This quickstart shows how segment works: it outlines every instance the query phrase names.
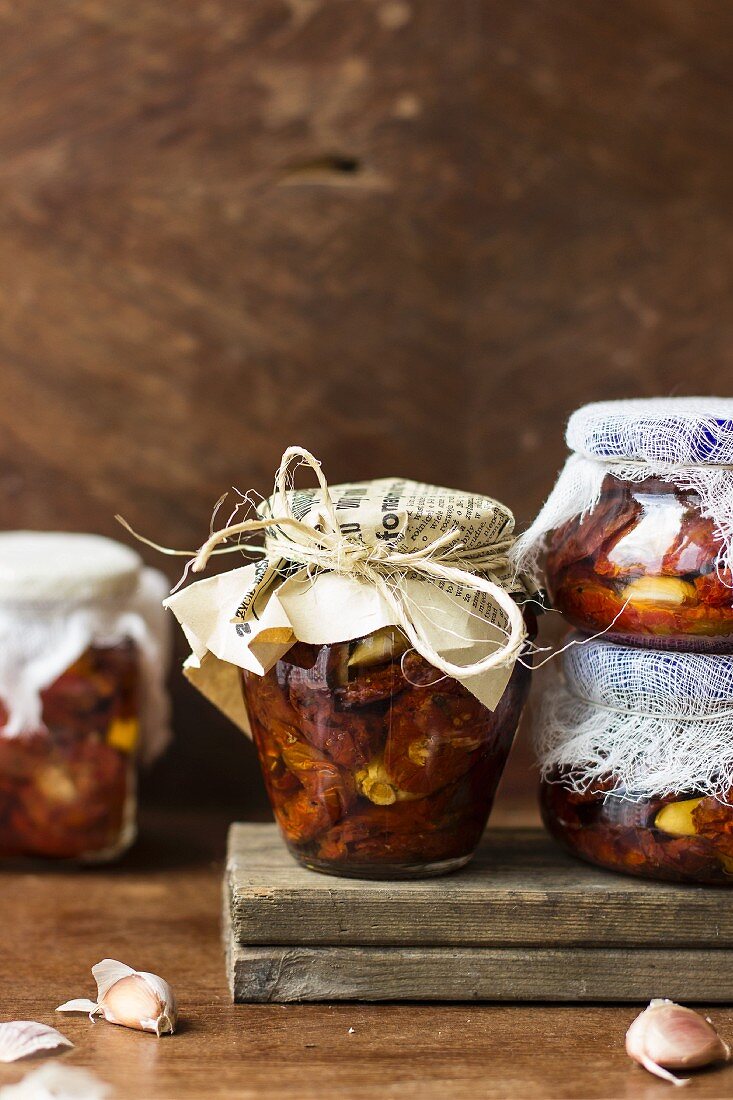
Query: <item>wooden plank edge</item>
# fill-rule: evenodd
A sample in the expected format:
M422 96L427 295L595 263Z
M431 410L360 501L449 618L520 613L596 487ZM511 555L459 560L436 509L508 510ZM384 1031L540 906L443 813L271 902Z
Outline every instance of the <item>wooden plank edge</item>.
M624 950L584 949L511 949L250 947L228 944L228 968L234 1002L279 1003L334 1001L454 1001L645 1002L657 996L689 1002L733 1003L733 951Z
M233 935L231 915L232 903L230 878L227 867L223 877L222 890L223 896L222 919L222 944L224 951L226 978L232 1000L236 1002L235 977L237 970L237 956L238 947L234 940Z
M230 886L228 901L233 938L242 945L393 946L548 947L638 947L723 950L733 949L733 926L714 905L695 907L683 904L665 914L650 905L634 910L617 899L555 895L549 900L523 894L480 897L452 896L442 905L435 899L385 897L379 905L374 899L338 896L305 898L296 891L256 889L247 896L237 892Z

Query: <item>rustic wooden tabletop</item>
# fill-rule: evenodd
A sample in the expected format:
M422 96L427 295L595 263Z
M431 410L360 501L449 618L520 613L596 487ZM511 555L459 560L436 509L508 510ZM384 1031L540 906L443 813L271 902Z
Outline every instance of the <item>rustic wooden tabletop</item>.
M456 1005L231 1005L220 939L221 878L227 821L211 814L146 816L141 843L118 867L80 872L5 871L2 876L4 934L0 986L3 1019L27 1018L57 1025L76 1044L61 1058L67 1063L86 1067L113 1086L116 1100L159 1100L271 1098L293 1100L372 1097L467 1098L649 1098L668 1096L671 1088L630 1063L623 1050L624 1034L638 1007L470 1004ZM178 1035L163 1040L78 1016L55 1017L54 1007L68 998L93 994L90 966L106 955L167 977L180 997L181 1023ZM733 1094L733 1067L697 1075L688 1090L689 1096L722 1097ZM710 1013L725 1038L733 1038L733 1009L711 1008ZM29 1062L0 1067L0 1086L17 1080L32 1068ZM520 814L499 812L495 823L515 821Z

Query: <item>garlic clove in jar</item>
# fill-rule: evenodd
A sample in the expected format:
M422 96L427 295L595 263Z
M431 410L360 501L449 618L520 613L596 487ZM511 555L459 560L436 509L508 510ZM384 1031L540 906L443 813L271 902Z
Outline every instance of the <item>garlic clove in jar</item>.
M348 659L348 669L360 669L381 664L402 656L410 647L410 643L402 631L396 627L383 627L356 642L353 651Z
M695 798L668 803L657 813L654 822L656 828L663 832L677 836L695 836L697 831L693 819L693 812L702 799Z
M398 801L414 801L421 796L400 789L395 785L384 764L383 758L379 756L372 759L365 768L355 772L354 776L357 792L367 798L376 805L384 806L391 805Z
M634 604L652 604L665 607L670 606L680 606L686 603L694 603L697 599L697 594L694 585L677 577L663 576L644 576L636 579L629 584L622 593L623 598Z
M92 1019L97 1015L102 1015L107 1022L135 1029L154 1033L159 1037L164 1034L173 1034L177 1023L177 1008L173 992L168 983L156 975L146 972L138 972L126 965L115 960L105 959L91 968L97 984L97 1002L84 999L71 1000L58 1007L57 1012L88 1012Z
M730 1048L718 1035L712 1023L693 1011L666 999L654 999L629 1027L626 1037L626 1053L651 1073L676 1085L684 1085L686 1080L673 1075L669 1070L700 1067L730 1059Z

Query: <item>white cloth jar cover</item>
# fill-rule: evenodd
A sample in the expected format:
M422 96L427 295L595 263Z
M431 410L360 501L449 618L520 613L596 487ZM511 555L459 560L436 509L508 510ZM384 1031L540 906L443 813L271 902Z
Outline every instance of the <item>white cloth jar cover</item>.
M510 555L518 569L537 574L547 534L575 517L590 513L599 502L603 480L609 473L619 480L639 483L652 476L698 494L702 516L713 519L717 535L723 540L719 566L730 569L733 559L733 399L712 397L678 397L599 402L583 406L570 416L565 440L572 451L547 501L528 530L517 541Z
M631 799L687 793L710 795L728 804L733 798L733 655L654 650L574 637L562 656L563 680L546 688L535 726L535 746L544 779L561 769L564 784L581 793L601 780L613 779L614 791Z
M141 740L138 752L143 762L149 762L161 753L170 738L168 701L164 683L170 656L170 624L161 603L170 588L162 572L144 567L136 552L112 540L92 535L19 531L0 534L0 698L9 717L0 734L11 738L43 727L41 694L93 644L114 645L129 637L137 647L140 657L141 689Z

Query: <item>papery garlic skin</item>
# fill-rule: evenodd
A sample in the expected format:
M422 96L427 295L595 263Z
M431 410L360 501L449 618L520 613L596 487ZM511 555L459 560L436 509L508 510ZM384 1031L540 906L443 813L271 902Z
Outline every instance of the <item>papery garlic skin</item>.
M655 999L632 1023L626 1034L626 1050L629 1057L638 1062L651 1073L676 1085L685 1085L688 1079L678 1078L668 1071L674 1069L697 1068L729 1060L731 1052L729 1047L718 1035L711 1022L692 1010L665 999Z
M157 1037L174 1032L177 1024L177 1008L174 994L168 983L158 976L147 972L137 972L127 965L111 959L105 959L91 968L97 984L97 1002L82 999L70 1000L56 1009L62 1012L88 1012L91 1019L100 1014L107 1022L134 1029L154 1033Z
M7 1063L36 1054L44 1050L48 1051L63 1047L72 1047L73 1043L53 1027L33 1021L10 1021L0 1024L0 1062Z
M16 1083L0 1088L0 1100L107 1100L111 1094L111 1087L87 1071L78 1067L49 1062L34 1070Z

